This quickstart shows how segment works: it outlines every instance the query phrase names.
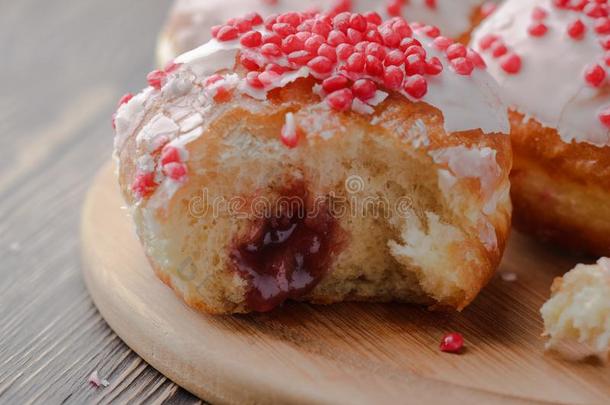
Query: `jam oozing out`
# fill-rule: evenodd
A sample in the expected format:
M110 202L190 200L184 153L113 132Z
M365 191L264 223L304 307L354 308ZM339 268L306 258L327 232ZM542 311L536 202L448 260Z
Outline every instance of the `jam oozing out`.
M303 184L299 183L282 193L282 201L290 201L289 205L280 203L271 213L255 223L247 236L237 241L231 249L230 257L235 270L248 282L247 303L252 310L263 312L270 311L289 299L296 299L311 291L328 271L333 257L340 247L338 223L325 204L314 204L307 201L308 196Z

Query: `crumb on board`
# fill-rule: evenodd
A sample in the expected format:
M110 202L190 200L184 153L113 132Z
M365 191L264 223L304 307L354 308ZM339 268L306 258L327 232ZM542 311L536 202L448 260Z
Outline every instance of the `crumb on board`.
M111 384L105 379L100 379L99 374L97 370L96 370L91 373L91 374L88 379L88 382L96 388L101 387L99 386L107 387Z

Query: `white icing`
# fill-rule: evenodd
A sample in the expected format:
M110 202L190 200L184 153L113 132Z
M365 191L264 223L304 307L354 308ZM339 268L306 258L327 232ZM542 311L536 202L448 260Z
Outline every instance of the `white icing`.
M457 178L448 170L444 169L438 169L438 179L439 187L444 196L450 195L451 189L455 186L457 182Z
M462 145L436 150L429 152L430 155L437 164L447 165L452 173L458 178L474 178L479 180L482 192L486 201L491 199L501 176L502 172L496 160L496 151L488 147L478 148L469 148Z
M181 155L182 161L186 161L188 158L188 153L186 153L185 146L189 143L199 138L203 133L203 129L200 125L192 130L186 133L181 135L175 139L170 143L173 146L183 149L186 155Z
M222 42L212 39L204 45L175 58L175 62L181 64L191 63L192 71L198 76L208 76L219 71L233 68L239 46L239 41L232 41ZM190 62L197 61L196 65Z
M330 0L278 0L275 4L271 5L261 0L178 0L175 4L166 29L166 36L162 36L158 50L158 57L163 65L182 53L203 44L211 38L210 31L212 26L221 24L231 18L253 11L258 11L262 16L290 11L327 10L335 3ZM432 9L425 4L426 0L411 0L402 9L403 16L410 22L420 22L438 26L446 36L458 37L471 29L471 18L477 7L482 4L484 0L436 0L436 8ZM388 17L386 10L389 0L352 0L353 12L378 11L384 18Z
M427 76L428 92L421 100L439 109L444 116L444 128L447 133L480 129L485 133L508 133L510 129L505 105L498 95L499 90L496 83L486 71L481 69L474 69L471 75L465 76L459 74L449 67L449 62L445 54L434 47L432 41L426 36L414 33L414 37L422 43L429 55L438 57L444 65L444 71L436 76ZM199 74L209 75L233 67L237 52L240 48L239 40L222 42L213 39L205 44L177 58L176 63L188 64L190 70ZM306 66L283 75L264 89L254 89L243 80L239 85L239 91L259 100L265 100L267 92L275 88L280 88L299 79L311 76L311 70ZM386 92L377 92L374 98L367 103L376 106L388 96ZM369 109L356 102L355 105L359 112L369 113ZM401 93L413 101L420 101L410 97L405 91ZM260 63L272 62L263 58ZM224 59L223 55L232 55Z
M444 53L435 48L429 38L414 33L414 37L418 39L424 46L429 56L437 56L444 64L444 71L439 75L426 77L428 84L428 92L421 100L438 108L443 113L445 131L449 133L476 129L480 128L485 133L508 133L510 129L505 104L499 96L499 87L487 71L475 68L470 76L463 76L450 69L448 60Z
M588 87L582 75L586 65L601 62L604 54L599 42L600 36L596 35L593 28L594 20L581 13L557 9L552 4L552 0L508 0L474 32L472 45L487 60L489 72L498 80L507 102L518 111L537 120L547 127L557 129L562 140L567 143L574 141L589 143L600 147L610 145L610 130L604 126L596 116L601 108L610 104L609 93ZM522 68L518 74L509 75L503 71L497 58L493 58L490 52L482 51L478 43L485 35L490 33L499 35L508 48L520 56L522 60ZM528 34L528 27L532 22L531 13L535 6L543 7L548 13L548 17L543 21L548 27L548 32L541 37L534 37ZM578 18L588 27L583 39L576 41L567 35L567 26Z
M449 169L438 169L438 182L441 192L449 198L453 187L457 184L458 179L473 178L479 181L483 198L483 204L480 211L482 215L475 216L475 222L479 232L479 237L481 241L488 250L493 250L497 248L497 237L495 229L487 217L495 212L499 203L503 201L508 201L509 195L509 185L502 187L498 190L498 186L502 179L502 171L496 160L496 151L487 147L481 148L468 148L460 144L460 146L452 147L432 151L428 153L437 164L446 165Z
M290 140L294 140L297 136L297 128L295 118L293 112L288 112L290 113L285 114L285 122L284 126L282 130L282 136Z
M145 154L138 157L137 161L137 165L138 171L144 173L149 173L155 170L155 164L154 160L150 154Z
M425 0L409 0L407 4L403 6L402 11L403 16L409 21L420 22L437 26L441 29L444 35L451 37L458 37L471 29L471 18L477 7L484 2L480 0L436 0L436 8L432 8L427 5ZM381 13L386 17L385 9L388 2L377 0L354 0L353 2L356 10L360 11L373 9Z
M369 115L374 113L374 109L369 105L357 98L354 98L353 102L352 103L352 110L358 113L365 115Z
M180 97L187 94L191 91L193 86L193 82L184 77L172 75L168 79L167 83L163 89L164 93L170 98Z
M146 152L150 153L161 147L170 140L178 133L180 129L176 123L171 119L162 114L157 114L143 127L136 137L136 144L138 148L143 148Z
M488 221L484 220L479 224L479 237L486 249L490 251L496 249L498 246L497 236L496 231L492 224Z
M366 101L367 104L371 106L376 106L380 104L384 101L386 100L389 95L389 94L383 91L377 90L372 98Z
M115 117L116 135L114 141L114 150L117 152L121 150L126 140L136 129L142 122L144 118L146 103L153 91L153 88L148 88L134 97L128 102L119 107Z
M201 114L199 113L195 113L190 115L189 116L179 123L180 131L183 132L188 132L199 126L203 123L203 118Z

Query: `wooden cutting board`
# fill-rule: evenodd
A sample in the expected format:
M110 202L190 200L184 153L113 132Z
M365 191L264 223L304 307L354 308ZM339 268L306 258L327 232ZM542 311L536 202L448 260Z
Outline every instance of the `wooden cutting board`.
M460 314L431 313L424 309L406 305L343 304L324 307L292 302L271 313L242 316L207 316L189 309L154 275L146 260L120 196L111 164L101 171L90 191L82 215L82 243L85 279L92 297L106 321L133 350L170 379L202 398L215 403L245 404L256 403L444 403L519 403L523 402L610 403L610 369L593 360L577 362L563 360L556 355L543 353L542 324L538 310L547 297L551 280L572 267L577 259L550 250L514 232L500 272L516 273L518 280L509 282L498 275L472 305ZM462 332L468 347L462 355L443 354L438 348L441 337L451 331Z

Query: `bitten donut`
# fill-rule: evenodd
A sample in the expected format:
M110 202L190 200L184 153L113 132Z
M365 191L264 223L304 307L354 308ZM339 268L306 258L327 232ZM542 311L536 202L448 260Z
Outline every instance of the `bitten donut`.
M563 345L573 343L583 346L586 354L595 354L606 360L610 349L610 259L603 258L593 265L579 265L569 272L562 278L556 279L552 287L552 297L541 309L545 327L545 335L549 337L547 344L547 349L557 349L561 350Z
M609 5L607 0L570 2L557 0L508 0L473 34L473 45L487 61L491 73L499 82L504 96L512 109L510 115L515 162L511 177L516 226L520 229L576 250L600 256L610 254L610 83L607 77L610 67L610 32Z
M470 303L493 274L501 258L510 226L509 174L512 160L507 111L478 53L439 35L433 26L413 27L399 17L382 22L380 15L343 13L335 15L290 12L264 20L256 13L215 28L212 41L177 58L173 66L148 74L149 87L135 97L125 96L115 117L115 152L119 165L119 181L146 253L158 275L192 306L213 314L271 310L289 299L326 303L345 301L401 301L460 310Z
M491 12L495 4L481 0L308 0L176 0L159 40L157 58L160 66L164 66L177 56L197 47L210 39L210 29L234 16L255 11L265 15L290 11L309 11L316 10L330 12L355 11L376 11L385 16L396 16L403 15L411 21L417 21L438 26L445 35L467 41L471 29L479 23L483 17Z

